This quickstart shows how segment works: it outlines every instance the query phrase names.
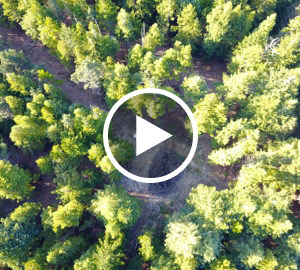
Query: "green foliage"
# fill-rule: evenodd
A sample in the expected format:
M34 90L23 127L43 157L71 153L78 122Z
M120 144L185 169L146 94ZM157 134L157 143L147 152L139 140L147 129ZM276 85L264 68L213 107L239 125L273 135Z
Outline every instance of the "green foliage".
M155 260L153 262L150 269L153 270L167 270L171 269L178 270L179 268L175 263L173 258L167 256L162 255Z
M226 259L226 257L221 257L220 259L216 259L210 266L210 270L237 270L237 269L234 265L230 260Z
M299 43L300 35L300 15L289 21L288 26L282 30L282 36L279 43L277 47L271 49L271 58L275 57L274 58L274 62L276 66L284 66L289 67L298 66L300 59L300 47Z
M74 82L79 83L84 83L84 88L86 89L90 88L91 89L99 89L101 86L101 79L103 75L101 64L97 61L93 59L89 58L86 58L78 64L75 71L72 75L71 78Z
M0 197L3 198L17 200L22 200L26 198L29 198L32 192L33 188L30 184L32 180L30 176L22 169L15 165L13 166L9 161L0 160Z
M118 174L106 155L102 145L102 131L106 114L98 108L88 109L79 104L68 105L61 91L57 86L60 82L43 68L34 66L19 52L8 50L0 51L0 80L1 132L6 143L8 134L15 145L27 151L43 150L36 162L41 172L55 184L56 205L47 205L42 214L43 233L40 224L40 205L25 202L0 222L0 255L1 267L30 270L61 269L134 269L130 261L137 261L135 269L146 268L153 270L186 270L203 269L224 270L247 269L270 270L295 270L299 268L299 224L292 215L299 185L299 140L290 136L296 131L298 107L299 71L299 16L291 19L287 27L279 31L279 25L283 23L281 9L288 1L269 0L265 1L150 0L124 1L97 0L95 4L81 0L68 1L0 0L3 15L12 21L19 22L25 33L40 41L70 69L75 68L72 80L100 93L104 90L109 107L132 90L148 87L156 87L183 94L188 104L192 105L200 133L209 133L214 149L208 155L208 160L216 165L232 167L221 169L230 181L228 189L219 191L214 187L200 185L192 190L181 212L173 214L167 222L163 234L147 232L139 237L141 258L131 244L127 229L136 222L140 214L139 202L117 186L107 186L102 190L103 181L114 181ZM2 198L22 200L28 197L33 189L30 176L16 165L12 165L7 161L0 161L0 193ZM222 83L214 90L208 89L203 78L192 70L192 47L195 53L204 47L205 57L223 57L226 63L232 51L232 57ZM172 104L163 98L144 95L129 102L128 108L141 117L145 113L155 119L172 110ZM110 148L120 163L125 162L133 156L133 148L128 142L112 139ZM11 158L11 146L5 144L0 136L0 157L5 159ZM97 231L102 231L98 244L89 246ZM89 209L102 223L97 221L84 209ZM16 124L11 128L12 118ZM257 28L250 32L253 24Z
M223 126L226 121L226 112L227 112L226 108L219 98L215 93L211 93L206 95L202 100L194 106L194 115L196 119L198 128L198 134L207 133L211 136L214 136L215 131Z
M184 44L191 44L193 45L198 43L198 45L201 38L201 34L200 23L197 17L197 14L195 8L192 4L187 4L189 5L185 6L179 15L177 19L177 22L178 26L173 29L178 31L178 32L175 38L175 39L180 41Z
M1 0L0 2L3 7L3 14L8 17L9 20L14 21L18 21L20 20L22 16L22 12L19 10L18 9L18 1L16 0Z
M10 215L10 216L4 219L1 219L0 228L0 258L1 264L9 267L15 270L22 269L22 263L26 261L36 241L39 236L41 230L36 220L36 217L40 209L40 206L34 203L24 203L24 204L15 209Z
M117 16L117 21L118 29L117 29L125 39L132 40L136 37L140 27L139 28L140 23L139 22L132 13L127 12L125 9L121 8Z
M261 23L251 34L246 37L241 41L233 52L233 55L230 63L228 67L231 73L238 71L258 69L258 64L262 63L262 58L265 48L265 46L268 41L269 35L275 24L276 14L273 14Z
M210 56L216 55L217 56L225 56L230 50L234 46L245 36L248 34L251 28L255 13L251 11L248 6L244 7L240 5L233 7L232 2L227 2L218 4L207 16L207 32L205 36L204 43L204 48L207 55Z
M164 31L168 33L170 28L170 24L174 22L175 20L175 15L177 11L178 7L178 4L176 0L162 0L156 7L157 11L159 15L159 20L163 27Z
M243 130L242 134L239 139L239 141L233 144L232 147L228 148L221 148L217 150L212 151L209 156L209 159L213 162L211 163L217 164L223 166L228 166L233 164L240 160L245 156L256 152L259 138L259 132L256 128L256 130Z
M175 215L174 221L172 221L167 225L166 230L167 231L165 243L166 248L172 253L173 253L177 263L182 266L183 265L190 266L190 269L196 269L198 262L197 264L196 256L201 256L201 260L204 262L210 262L215 259L219 252L220 246L220 240L217 232L207 230L204 226L201 228L202 224L200 222L196 223L188 220L182 217L176 217Z
M10 135L11 140L15 143L15 145L23 148L26 150L32 149L33 150L42 148L44 146L46 137L45 130L45 126L42 125L42 126L33 119L27 116L16 115L14 118L16 125L12 127Z
M135 83L136 85L135 79L129 71L128 67L123 64L117 63L116 62L114 69L110 75L110 78L106 77L104 86L106 91L106 100L109 105L113 105L113 103L114 103L125 95L134 90L135 90Z
M193 104L200 100L202 98L204 98L208 91L208 87L207 86L204 78L198 75L194 74L192 74L191 76L185 77L182 83L181 88L182 88L184 92L184 96L188 102Z
M42 174L50 174L52 170L52 162L50 156L44 156L46 157L42 157L36 160L36 162Z
M96 195L96 198L92 200L91 210L96 216L104 222L106 227L106 231L110 233L113 238L118 234L121 229L127 228L133 225L136 221L140 214L140 207L138 201L134 198L127 195L126 191L121 188L118 188L114 185L107 185L104 190L99 190Z
M155 257L156 256L155 251L153 245L153 237L151 233L151 232L148 231L138 237L139 243L141 247L139 248L139 252L142 256L145 261L153 260Z
M79 236L80 237L71 237L62 242L59 242L55 244L50 248L46 257L47 262L52 265L53 265L58 269L65 266L70 264L74 259L78 258L86 246L85 239Z
M105 234L104 240L99 239L99 244L93 246L80 258L75 261L74 268L76 270L94 269L101 270L118 270L124 264L122 260L124 256L121 250L122 242L122 235L120 235L116 238L112 238L109 234Z
M149 30L145 36L143 40L143 48L145 48L147 50L153 51L159 46L164 44L164 40L165 41L163 32L161 31L157 23L156 23L152 25Z
M49 207L45 209L42 215L42 220L45 228L51 228L56 232L65 228L74 227L78 226L84 208L82 204L75 200L73 200L63 205L59 205L56 210L53 207Z
M10 109L14 115L23 114L24 112L24 101L20 98L12 96L7 96L6 95L5 100L9 106Z
M116 24L117 11L117 7L114 2L113 2L110 0L97 0L96 3L97 18L99 19L99 23L100 27L104 28L104 30L107 29L112 30L114 25Z

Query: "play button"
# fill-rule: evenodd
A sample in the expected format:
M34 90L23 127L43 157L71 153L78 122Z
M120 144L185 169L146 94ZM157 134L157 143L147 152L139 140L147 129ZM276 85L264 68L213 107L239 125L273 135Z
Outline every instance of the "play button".
M140 182L147 183L156 183L165 181L174 178L182 172L190 163L196 151L197 147L198 137L197 124L192 112L183 100L174 93L160 89L148 88L134 91L124 96L113 105L106 118L103 130L103 143L107 156L114 167L127 178Z
M138 116L136 116L136 156L137 156L166 140L173 136L169 133L158 127Z

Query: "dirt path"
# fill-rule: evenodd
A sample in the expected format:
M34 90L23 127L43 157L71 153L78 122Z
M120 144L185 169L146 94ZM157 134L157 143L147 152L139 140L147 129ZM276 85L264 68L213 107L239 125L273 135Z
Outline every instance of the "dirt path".
M39 42L34 40L33 40L22 31L17 29L9 29L5 27L0 27L0 38L9 45L9 48L23 51L24 55L33 63L36 65L43 65L48 71L54 75L56 79L63 80L61 87L64 94L74 103L80 103L89 108L92 106L97 106L105 110L107 109L107 106L103 99L98 95L89 90L84 90L83 85L74 83L70 79L70 73L60 62L57 57L50 54L50 50Z

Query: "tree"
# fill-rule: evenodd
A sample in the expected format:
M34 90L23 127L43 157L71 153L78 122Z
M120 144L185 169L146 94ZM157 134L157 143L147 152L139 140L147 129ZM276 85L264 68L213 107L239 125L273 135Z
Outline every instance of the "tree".
M31 250L34 246L36 241L39 237L41 230L36 218L40 210L40 205L33 203L25 203L18 207L5 219L1 219L0 228L0 256L1 264L9 267L13 269L13 270L22 269L22 263L26 261L30 254Z
M187 102L192 104L192 105L201 99L207 94L208 90L204 77L194 74L191 75L187 77L185 77L181 85L181 89L182 88L184 93L184 97L185 97Z
M53 265L58 268L61 267L66 267L64 266L69 265L77 258L78 258L86 246L86 240L79 236L73 236L75 237L70 237L68 238L64 241L62 243L60 242L55 243L49 250L47 254L46 259L49 264Z
M290 19L289 25L281 31L282 38L281 36L280 42L277 47L275 47L271 53L271 58L275 57L274 62L276 66L280 66L291 67L298 66L300 59L299 53L300 49L299 42L300 36L299 31L300 33L300 16L298 16L291 20Z
M39 33L39 37L42 43L55 51L57 47L57 40L59 40L60 26L59 24L50 17L46 17L44 21L38 26Z
M18 92L22 95L27 96L25 95L29 95L29 92L30 88L34 86L33 81L28 77L23 75L19 75L14 73L8 73L4 75L6 75L6 79L7 81L10 85L10 89L15 92L18 93Z
M6 95L5 100L9 106L9 107L14 115L18 115L18 114L22 115L24 112L24 101L20 98L12 96L7 96Z
M117 28L121 35L122 36L127 40L133 40L135 39L140 28L139 26L140 24L139 22L132 13L127 12L125 9L121 8L118 14L117 18L117 22L118 28Z
M162 24L164 32L166 32L168 35L170 30L170 25L174 22L175 18L175 15L178 9L178 4L176 0L162 0L156 7L158 13L160 17L159 19L161 24Z
M123 239L123 235L119 235L117 238L113 238L106 232L104 239L99 239L99 244L91 247L85 254L75 261L74 268L76 270L94 269L101 270L118 270L125 263L121 260L124 256L121 250L122 243Z
M8 17L9 20L14 21L19 21L21 18L23 14L22 13L18 8L18 6L19 2L16 0L1 0L0 2L3 6L3 14Z
M241 160L244 156L255 153L257 149L258 142L260 138L259 130L249 130L245 129L247 130L243 130L242 134L239 136L239 140L235 143L229 148L221 148L217 150L213 150L209 155L209 160L214 164L220 165L223 166L228 166L233 164ZM235 138L234 134L232 138Z
M230 2L221 3L216 6L207 16L207 32L205 36L204 43L204 48L208 56L223 56L227 54L233 46L237 44L242 38L248 34L251 28L255 13L250 11L249 6L242 8L241 4L234 7L233 6L232 2L228 1Z
M121 188L118 188L114 185L107 185L104 190L99 190L97 194L96 193L96 198L92 200L91 210L95 214L97 218L101 219L104 223L106 227L106 231L110 233L113 238L118 234L120 230L129 227L135 223L140 214L140 209L138 201L134 198L127 195L126 191Z
M219 236L217 231L207 230L200 221L200 220L196 223L183 216L174 215L166 228L166 232L165 247L173 254L175 258L175 262L179 264L182 268L187 267L187 269L196 269L198 265L197 258L199 255L204 263L213 261L219 253L220 248L221 246Z
M234 51L233 50L233 55L231 59L231 62L228 67L231 73L239 71L248 70L255 70L259 67L257 66L262 63L262 58L265 48L265 46L269 39L269 35L275 24L276 20L276 14L273 14L261 23L251 34L246 37L239 43Z
M148 231L138 237L139 243L141 247L139 248L139 252L142 256L145 261L153 260L154 259L156 255L154 247L152 241L153 243L153 237L150 231Z
M163 45L164 41L164 35L162 31L160 29L157 23L156 23L152 25L147 33L144 38L142 44L143 42L143 48L145 48L147 50L154 51L158 46Z
M174 79L177 81L179 81L182 74L192 65L191 46L189 45L184 46L180 41L176 41L173 48L168 49L163 56L157 59L154 56L151 52L147 52L142 63L141 68L143 72L144 77L154 83L160 83L164 81L170 81Z
M22 200L26 198L29 198L31 193L34 188L30 184L32 180L30 176L22 169L15 165L14 166L7 161L0 160L0 197L3 198L15 200Z
M24 148L26 150L32 150L39 149L44 146L46 137L45 130L45 126L40 124L36 120L25 115L24 116L18 115L14 117L14 121L17 124L12 127L10 135L11 140L15 143L16 146Z
M275 0L261 1L263 0L256 0L252 1L249 1L249 5L251 6L252 10L255 10L256 12L255 17L256 21L260 22L260 21L264 20L264 19L275 11L278 3L282 2L281 1Z
M36 162L41 172L41 173L46 174L50 174L52 170L52 161L50 157L51 156L43 156L45 157L40 157L40 158L36 160Z
M79 65L78 63L76 66L75 72L71 75L71 79L76 83L84 83L84 88L87 89L89 88L93 90L98 90L98 92L102 85L101 80L103 76L102 65L96 60L89 57L88 57L81 61Z
M134 76L131 75L129 71L128 67L123 64L117 63L116 62L114 69L110 75L110 78L106 77L105 80L104 84L106 92L106 100L108 104L112 106L114 102L115 102L125 95L134 90L135 90L135 86L136 84Z
M100 31L98 26L96 23L90 22L89 25L89 31L86 32L86 36L88 44L85 45L88 45L86 49L90 57L94 58L98 60L104 61L106 60L108 56L113 57L114 57L115 53L119 50L119 44L115 37L107 35L103 35Z
M211 265L210 263L210 270L236 270L238 269L234 266L233 262L228 259L224 256L224 257L219 258L213 261Z
M117 17L117 6L110 0L97 0L96 3L97 18L99 19L99 23L102 28L107 29L111 31L115 25L117 21L116 19Z
M48 206L48 208L44 210L43 214L42 215L42 219L44 226L44 228L52 228L54 232L56 232L65 228L74 227L78 226L82 213L84 209L83 205L79 202L75 200L73 200L63 205L59 205L56 210L52 207Z
M198 132L199 134L203 133L207 133L213 137L216 130L221 128L226 121L226 112L227 112L226 108L219 98L215 93L211 93L206 95L203 100L202 100L194 106L194 115L196 119L198 128Z
M178 31L177 35L176 35L175 39L180 41L184 44L186 45L188 44L195 45L200 43L201 34L200 23L197 17L197 14L195 8L192 4L187 4L189 5L185 6L179 15L177 19L177 24L179 25L173 28Z

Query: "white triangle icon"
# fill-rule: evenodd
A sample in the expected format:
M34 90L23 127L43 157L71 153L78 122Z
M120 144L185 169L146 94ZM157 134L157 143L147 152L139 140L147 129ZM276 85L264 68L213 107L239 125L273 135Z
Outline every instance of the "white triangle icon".
M164 141L173 136L169 133L156 126L149 122L138 116L136 116L136 156L137 156L151 148Z

